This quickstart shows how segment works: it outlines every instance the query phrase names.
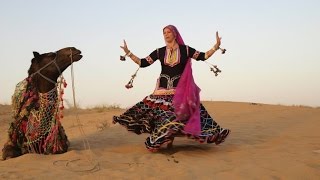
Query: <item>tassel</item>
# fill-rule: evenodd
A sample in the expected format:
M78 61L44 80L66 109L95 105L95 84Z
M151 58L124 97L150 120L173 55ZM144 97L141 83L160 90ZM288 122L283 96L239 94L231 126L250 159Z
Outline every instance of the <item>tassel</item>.
M64 88L68 87L67 86L67 84L65 80L64 79L63 84Z
M128 89L129 89L133 87L133 82L135 78L136 77L138 72L140 68L140 66L136 71L131 77L130 81L124 86Z
M56 153L59 148L58 141L59 125L60 124L56 124L51 130L47 137L43 146L43 147L46 153L47 152L51 150L49 149L48 148L52 147L52 153Z
M218 77L218 73L221 73L221 70L215 65L213 65L210 69L211 72L212 70L216 77L217 75Z

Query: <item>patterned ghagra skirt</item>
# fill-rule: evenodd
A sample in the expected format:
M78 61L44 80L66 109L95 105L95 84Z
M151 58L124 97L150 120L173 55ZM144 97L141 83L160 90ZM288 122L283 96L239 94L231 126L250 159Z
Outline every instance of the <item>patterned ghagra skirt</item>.
M184 133L183 129L187 122L188 121L175 121L176 117L174 112L174 108L172 104L173 95L149 95L121 115L113 117L113 122L118 123L126 127L128 131L131 131L137 134L146 133L150 133L150 135L145 142L146 148L152 151L159 149L161 145L171 142L175 136L179 136L184 135L192 139L194 139L202 143L206 142L209 143L221 144L228 135L230 130L221 128L213 119L208 113L202 104L200 104L201 128L201 134L196 136Z

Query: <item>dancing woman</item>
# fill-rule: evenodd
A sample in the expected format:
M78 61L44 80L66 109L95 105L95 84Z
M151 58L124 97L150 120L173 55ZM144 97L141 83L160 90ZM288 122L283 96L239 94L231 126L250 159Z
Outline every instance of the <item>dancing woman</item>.
M220 47L221 41L217 31L216 36L216 43L211 49L206 52L200 52L189 46L185 45L183 40L179 32L176 27L171 24L163 28L163 34L166 45L153 51L150 55L145 58L140 59L129 50L124 40L124 46L120 46L129 57L142 68L153 64L156 60L160 60L162 69L154 92L150 95L146 97L121 115L113 117L113 122L121 124L131 131L137 134L146 133L151 133L145 142L146 147L151 151L157 151L163 144L168 143L168 148L172 147L174 137L184 135L202 142L219 144L223 142L229 134L231 130L220 127L208 113L205 108L200 102L199 94L201 89L196 85L192 74L191 59L204 61L211 57Z

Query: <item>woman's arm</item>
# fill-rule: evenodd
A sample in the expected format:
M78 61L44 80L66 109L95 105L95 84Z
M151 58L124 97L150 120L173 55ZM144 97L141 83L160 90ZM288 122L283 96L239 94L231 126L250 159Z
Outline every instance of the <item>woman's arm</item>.
M220 47L221 41L221 37L218 36L218 32L216 32L217 43L216 41L216 43L211 49L204 53L205 52L201 52L194 49L195 48L188 47L188 55L189 57L194 59L197 60L202 60L202 61L206 60L212 56Z
M205 59L207 59L211 57L219 48L221 44L221 37L219 37L218 32L217 30L216 35L216 44L212 47L214 48L212 48L205 53Z
M137 64L140 66L141 66L141 59L139 58L129 51L130 52L126 55L128 56Z
M124 50L125 54L125 56L129 56L134 62L140 66L141 65L141 61L140 58L139 58L133 54L132 54L128 48L125 39L124 42L124 46L120 46L120 48L122 48Z
M137 64L141 67L146 67L150 65L156 60L158 59L157 50L153 51L150 55L145 58L140 59L140 58L135 55L131 52L130 51L127 46L125 39L124 41L124 46L120 46L124 51L126 53L125 56L129 56L130 58L131 59Z

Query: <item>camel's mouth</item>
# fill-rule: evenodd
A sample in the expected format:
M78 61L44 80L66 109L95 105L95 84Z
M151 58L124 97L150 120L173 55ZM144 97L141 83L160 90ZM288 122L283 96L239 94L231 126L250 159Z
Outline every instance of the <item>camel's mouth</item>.
M77 50L72 53L72 57L73 61L78 61L84 56L81 55L81 51L79 50Z

